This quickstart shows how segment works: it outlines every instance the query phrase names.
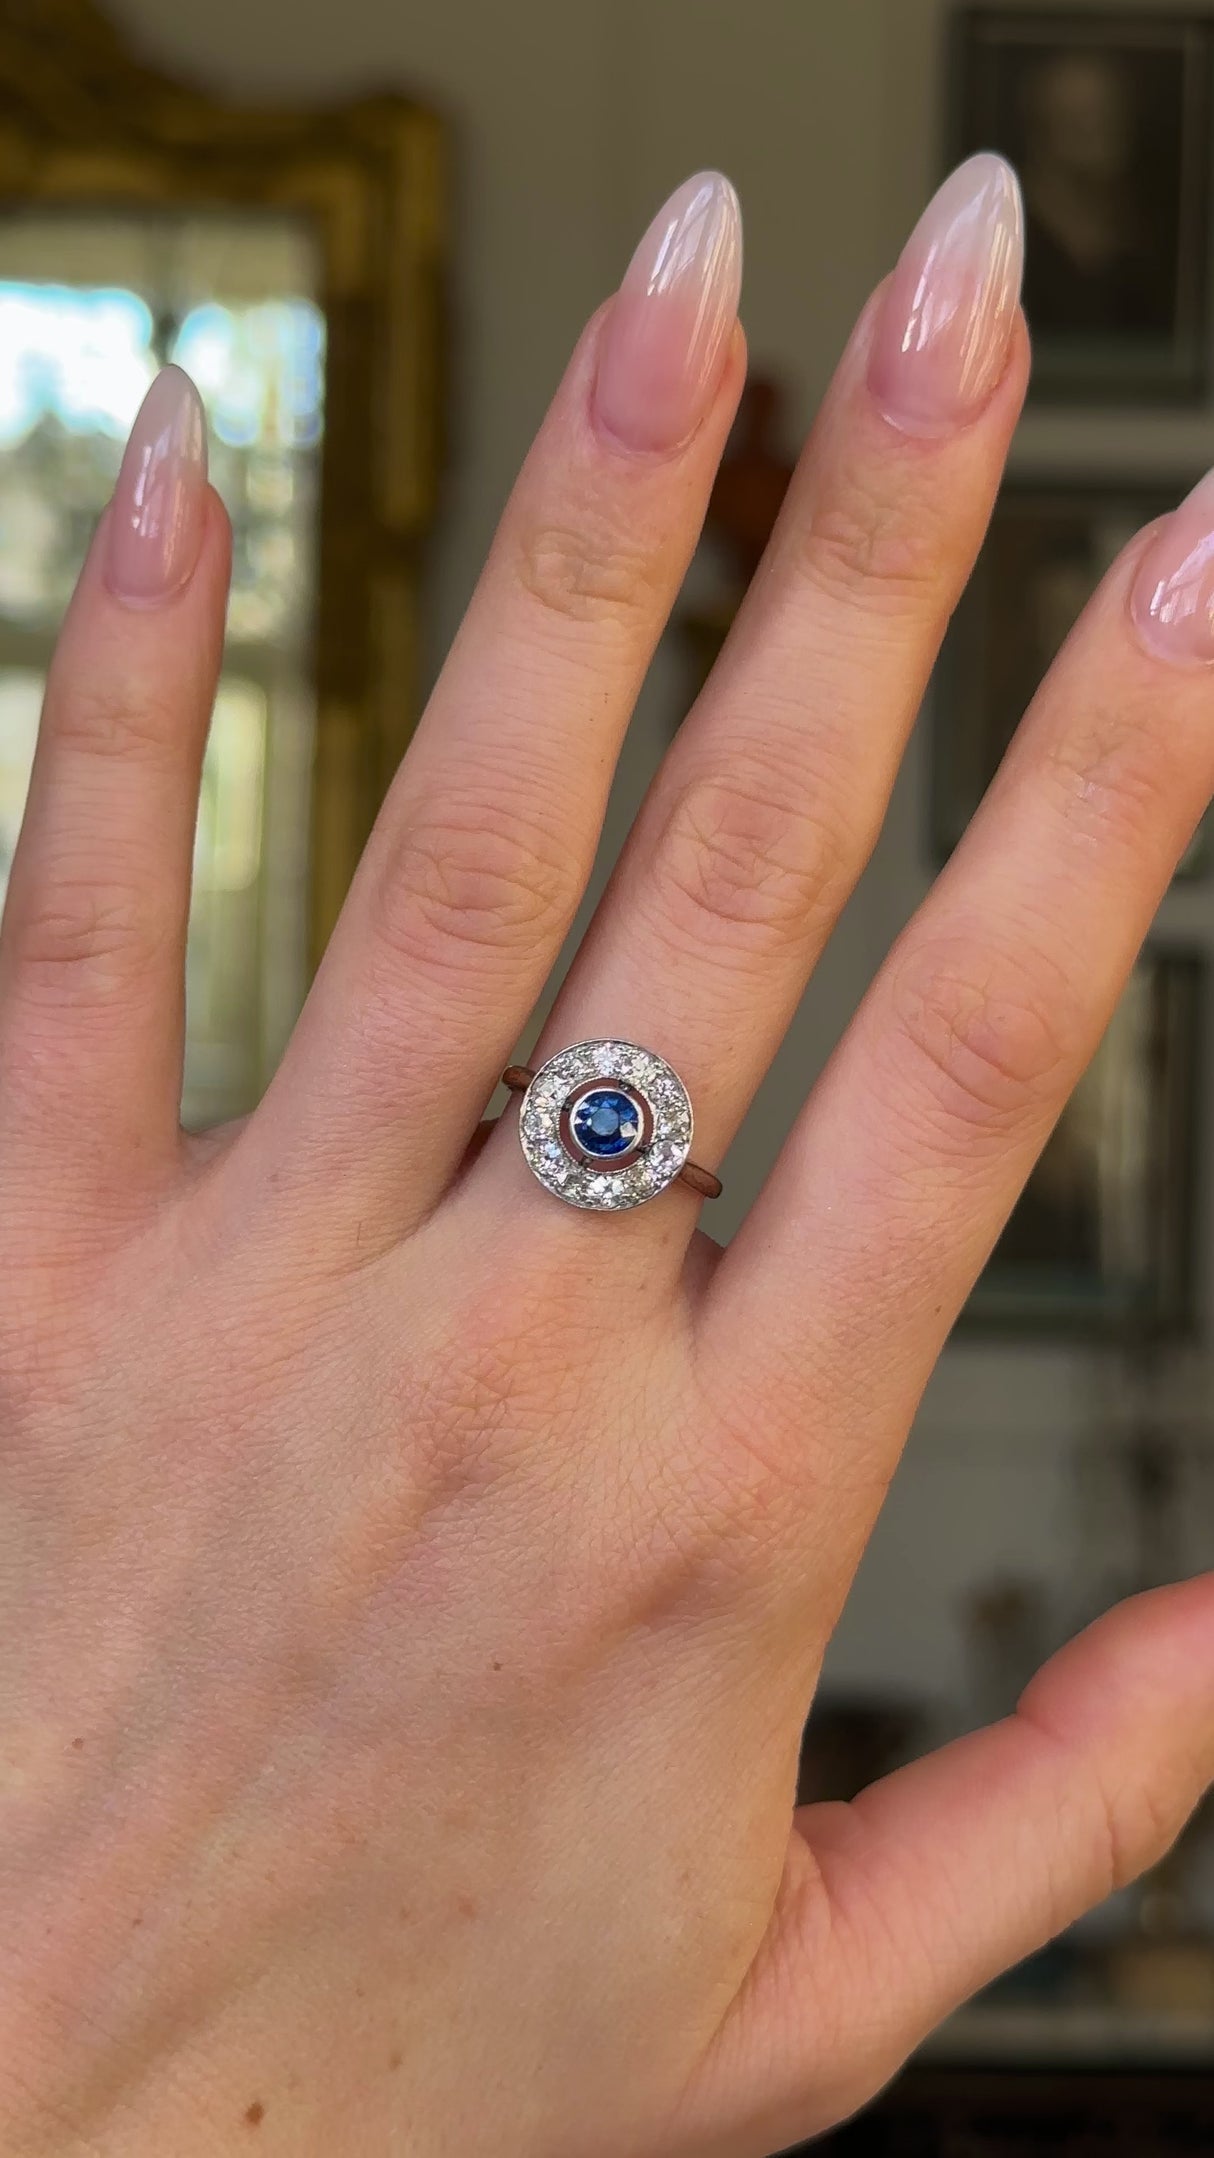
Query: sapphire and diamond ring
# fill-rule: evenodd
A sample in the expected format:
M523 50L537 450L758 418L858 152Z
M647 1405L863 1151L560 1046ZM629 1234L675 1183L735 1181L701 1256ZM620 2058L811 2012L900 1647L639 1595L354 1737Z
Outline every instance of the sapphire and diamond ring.
M706 1198L720 1195L719 1179L689 1161L693 1130L692 1110L686 1089L670 1065L654 1053L621 1041L588 1041L560 1051L535 1072L517 1065L503 1074L506 1086L523 1094L519 1130L524 1156L541 1185L568 1204L590 1210L621 1212L653 1199L680 1178Z

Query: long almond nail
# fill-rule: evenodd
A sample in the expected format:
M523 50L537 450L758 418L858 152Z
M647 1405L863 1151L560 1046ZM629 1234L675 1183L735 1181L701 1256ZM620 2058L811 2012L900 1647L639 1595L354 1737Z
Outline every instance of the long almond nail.
M870 387L888 418L909 432L943 433L975 417L988 401L1006 369L1023 276L1023 214L1019 187L1011 167L1000 157L985 152L970 159L949 177L928 207L906 247L886 294L877 325L870 365Z
M1143 641L1158 656L1174 664L1214 664L1214 476L1208 475L1164 524L1145 554L1131 594L1131 612Z
M706 171L685 182L663 206L636 250L614 302L604 330L595 393L595 412L606 429L632 448L653 451L674 448L691 434L704 416L718 387L738 309L742 259L741 218L735 190L722 175Z
M107 521L104 573L108 588L120 599L138 605L152 605L170 596L188 580L198 560L204 527L207 460L205 416L197 390L185 372L170 364L156 376L135 419L125 451Z

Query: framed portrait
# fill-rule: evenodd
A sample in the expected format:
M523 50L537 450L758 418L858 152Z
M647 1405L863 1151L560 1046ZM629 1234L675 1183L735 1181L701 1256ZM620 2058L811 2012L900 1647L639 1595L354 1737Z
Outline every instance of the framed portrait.
M1144 488L1141 482L1063 485L1010 482L1002 489L979 562L952 624L937 672L931 740L931 848L937 861L946 859L962 836L989 785L1033 696L1094 590L1126 544L1146 524L1165 513L1185 494L1184 479L1166 488ZM1207 818L1178 872L1192 878L1207 871L1211 851Z
M1095 1058L1069 1103L966 1309L966 1323L1082 1333L1141 1331L1149 1336L1182 1332L1190 1325L1198 1108L1206 966L1198 954L1148 949L1141 958Z
M969 5L954 19L950 93L954 158L992 147L1009 157L1022 179L1027 229L1025 305L1034 343L1033 397L1054 402L1200 401L1209 384L1211 111L1214 76L1214 20L1208 12L1067 12Z

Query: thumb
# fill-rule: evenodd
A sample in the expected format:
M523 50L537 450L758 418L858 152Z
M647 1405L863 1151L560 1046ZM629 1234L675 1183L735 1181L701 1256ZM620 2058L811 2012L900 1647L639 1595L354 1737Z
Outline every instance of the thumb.
M1163 1858L1214 1778L1214 1581L1214 1575L1138 1598L1109 1614L1044 1666L1009 1719L956 1742L873 1786L849 1806L812 1806L797 1812L780 1898L758 1958L705 2060L692 2098L703 2107L703 2151L715 2158L748 2158L822 2131L870 2099L935 2025L971 1995Z

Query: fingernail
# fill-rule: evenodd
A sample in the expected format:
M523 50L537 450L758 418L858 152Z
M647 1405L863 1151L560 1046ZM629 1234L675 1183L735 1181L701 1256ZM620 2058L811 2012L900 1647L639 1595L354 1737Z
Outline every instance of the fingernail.
M133 604L151 605L170 596L186 582L196 565L202 540L207 462L205 417L197 389L184 371L170 364L159 373L148 390L132 427L108 514L104 579L116 597Z
M870 387L888 418L909 432L942 433L977 416L997 386L1007 365L1023 274L1023 216L1020 189L1012 169L1000 156L984 153L970 159L949 177L928 207L906 247L889 286L878 321L870 365Z
M1214 664L1214 474L1207 475L1164 524L1146 553L1131 594L1131 612L1143 641L1160 657L1173 663Z
M605 427L631 448L654 451L674 448L691 434L704 416L718 386L738 308L742 260L741 217L735 190L721 174L705 171L684 182L661 209L636 250L612 306L603 335L595 393L596 414Z

